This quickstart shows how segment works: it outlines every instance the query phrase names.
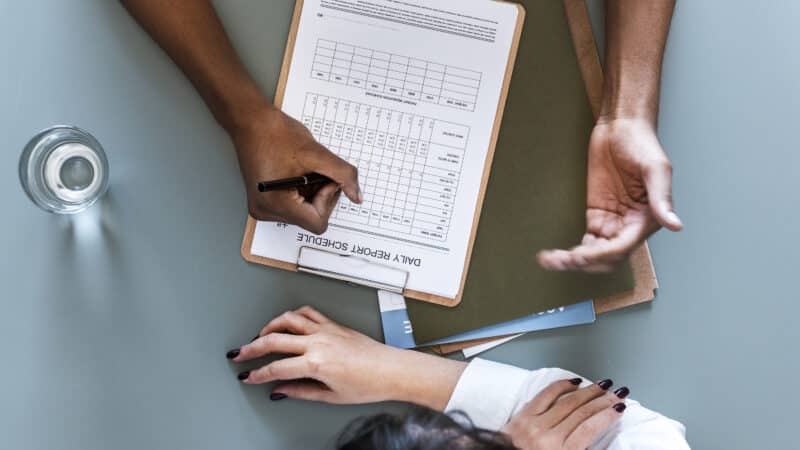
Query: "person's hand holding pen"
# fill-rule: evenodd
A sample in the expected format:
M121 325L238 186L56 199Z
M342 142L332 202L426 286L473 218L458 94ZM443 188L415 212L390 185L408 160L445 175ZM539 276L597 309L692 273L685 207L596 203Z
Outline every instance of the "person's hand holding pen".
M306 127L274 107L252 118L252 125L231 132L236 149L247 192L249 213L258 220L277 221L298 225L316 234L321 234L327 229L328 221L342 191L352 202L361 203L362 197L356 168L344 161L316 141ZM306 190L296 189L281 189L259 192L259 182L299 176L311 173L322 174L334 182L320 183Z
M303 125L272 106L251 77L235 52L209 0L175 0L168 2L153 0L123 0L122 3L178 65L194 85L218 122L228 133L234 142L247 194L249 212L255 219L280 221L298 225L318 234L326 230L329 218L339 197L339 187L352 202L360 203L362 198L356 168L339 158L317 142ZM258 182L301 176L317 172L331 179L333 183L320 183L306 189L286 189L262 193L258 191Z
M603 102L598 121L590 138L588 160L586 231L580 244L568 250L544 250L537 255L541 267L553 270L581 270L591 272L610 272L653 233L663 226L677 232L684 226L672 207L672 166L661 146L656 131L662 58L675 0L661 0L653 2L641 2L634 0L606 0L606 64Z

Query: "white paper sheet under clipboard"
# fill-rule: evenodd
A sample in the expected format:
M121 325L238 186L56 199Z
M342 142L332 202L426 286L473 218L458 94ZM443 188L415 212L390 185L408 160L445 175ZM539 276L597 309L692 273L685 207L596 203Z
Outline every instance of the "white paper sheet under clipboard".
M328 232L318 237L294 226L248 219L242 250L245 260L294 271L300 271L400 293L407 297L454 307L460 301L524 18L524 10L518 4L480 0L377 0L367 3L348 0L298 0L275 101L286 113L302 122L323 145L358 167L365 202L357 206L342 197L331 218Z

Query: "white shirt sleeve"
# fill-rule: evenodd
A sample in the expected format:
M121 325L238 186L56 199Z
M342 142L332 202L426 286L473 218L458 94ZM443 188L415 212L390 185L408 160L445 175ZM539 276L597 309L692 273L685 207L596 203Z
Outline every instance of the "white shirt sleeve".
M507 365L479 359L475 359L468 365L458 382L446 408L446 412L459 411L466 413L477 427L493 430L499 430L531 399L547 386L556 381L574 378L579 375L560 369L549 368L530 371ZM689 449L683 425L646 408L635 401L626 398L627 408L619 421L591 446L589 450L618 450ZM591 382L585 381L581 386L589 386Z

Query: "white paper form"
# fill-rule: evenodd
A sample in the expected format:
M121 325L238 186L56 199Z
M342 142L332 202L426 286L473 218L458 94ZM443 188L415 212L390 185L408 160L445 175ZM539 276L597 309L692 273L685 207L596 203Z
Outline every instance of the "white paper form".
M302 245L362 258L408 271L407 288L454 299L459 291L483 173L520 11L515 4L479 0L305 0L281 109L306 125L323 145L357 167L365 201L359 206L342 197L323 236L316 236L292 225L258 222L251 247L252 254L295 264Z

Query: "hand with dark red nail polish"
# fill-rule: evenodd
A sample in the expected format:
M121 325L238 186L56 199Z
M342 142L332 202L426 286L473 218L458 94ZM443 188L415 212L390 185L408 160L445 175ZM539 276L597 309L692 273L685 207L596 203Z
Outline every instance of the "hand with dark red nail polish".
M620 417L619 411L614 405L621 399L607 391L612 384L611 380L606 379L582 388L577 387L584 381L580 378L574 378L553 383L542 391L511 419L503 431L510 436L515 447L528 450L550 450L583 449L587 448L612 426ZM627 390L621 387L618 391Z
M284 355L288 357L274 360L238 375L238 379L248 385L281 382L271 392L276 394L275 401L281 394L293 399L349 404L354 403L369 403L392 400L412 402L435 409L442 409L447 405L452 389L467 363L389 347L369 337L334 322L309 306L281 314L268 323L253 341L229 352L226 356L238 363L245 363L270 355ZM419 383L419 376L408 372L412 366L438 375L424 383Z

